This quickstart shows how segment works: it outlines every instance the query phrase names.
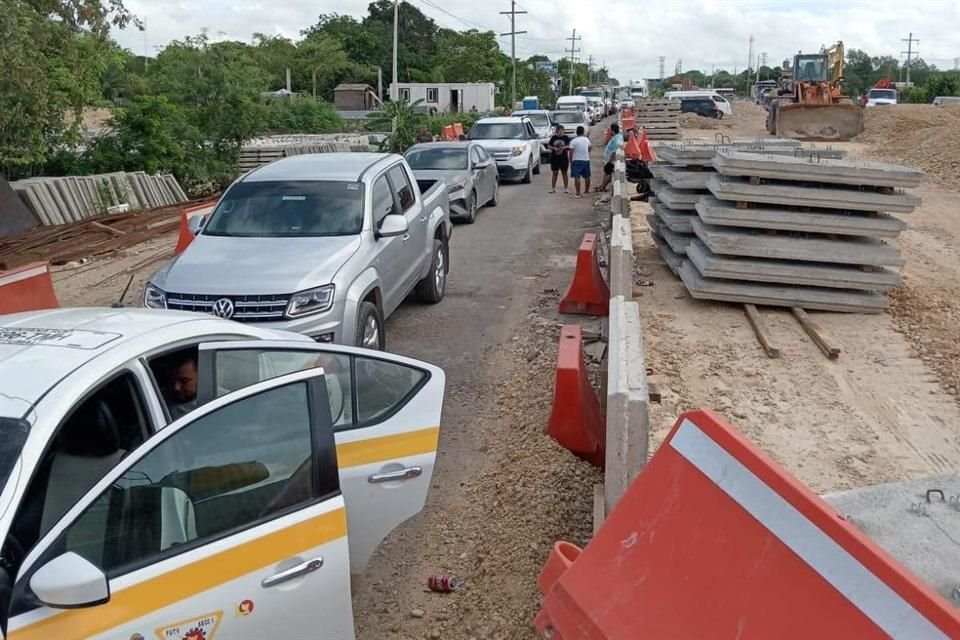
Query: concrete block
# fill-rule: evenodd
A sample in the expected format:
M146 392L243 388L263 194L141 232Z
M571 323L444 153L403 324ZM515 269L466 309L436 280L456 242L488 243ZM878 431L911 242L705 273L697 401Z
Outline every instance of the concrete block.
M895 238L908 226L903 221L886 214L867 214L840 212L833 212L826 210L816 212L791 210L770 207L741 209L726 201L719 200L709 195L705 195L696 203L696 211L701 219L709 225L839 235L850 235Z
M0 237L4 236L20 234L43 223L43 219L38 212L43 208L41 204L31 188L17 187L15 183L8 183L1 173L0 175Z
M143 180L144 172L133 172L128 174L128 178L132 189L138 201L143 209L149 208L148 201L144 189Z
M951 500L960 493L960 475L950 474L858 488L822 495L823 499L846 518L853 525L948 601L956 604L955 588L960 585L960 547L954 542L960 539L960 516Z
M697 217L695 211L685 210L673 210L658 200L650 204L661 221L672 231L676 233L689 234L693 234L692 220Z
M696 167L692 168L677 166L666 165L661 168L661 174L658 178L668 183L670 187L677 189L705 191L708 179L716 173L711 168L703 168L698 171Z
M736 150L746 153L766 154L775 155L783 155L804 158L809 158L811 157L823 159L841 159L847 156L847 151L840 149L835 149L831 147L817 147L815 144L808 147L786 148L774 148L770 147L762 148L736 147Z
M682 265L684 259L683 256L676 254L662 236L651 228L650 234L652 238L657 246L659 252L665 263L675 275L679 275L679 269Z
M52 208L48 208L48 212L50 219L50 224L55 225L64 224L71 221L67 209L67 205L59 191L51 181L41 179L36 182L39 189L43 190L45 194L52 204Z
M694 210L696 203L703 194L701 190L683 189L675 189L663 181L657 180L651 180L649 183L651 189L659 201L672 209L679 210Z
M714 254L700 240L695 240L687 247L686 256L696 267L699 273L708 278L762 282L818 287L875 291L887 291L899 285L902 277L896 272L882 267L874 271L865 271L857 267L830 264L724 256Z
M45 191L39 187L38 183L29 183L25 181L19 181L10 184L13 189L28 206L41 225L49 225L53 224L50 211L54 206L49 200Z
M656 215L651 214L647 216L648 226L662 238L665 240L675 254L682 256L686 254L687 246L694 240L696 236L692 234L684 234L674 232L661 222Z
M692 221L694 234L714 253L721 255L828 263L875 266L903 266L905 261L897 248L878 239L850 236L839 239L784 235L773 235L732 228L709 225L697 218Z
M708 189L717 199L725 200L789 205L787 206L898 213L911 213L921 202L919 197L900 192L888 194L869 191L862 191L852 187L835 186L831 188L776 184L752 184L745 178L736 178L717 175L711 177L708 183Z
M821 159L815 162L813 157L802 158L785 155L762 154L741 152L735 149L719 149L713 159L713 166L721 175L757 177L774 180L816 182L835 184L871 186L897 188L910 188L918 186L924 178L924 173L918 170L888 163L831 159Z
M610 237L609 286L612 297L621 296L628 300L632 300L634 259L631 220L618 214L613 217Z
M649 414L649 392L646 375L645 353L638 305L617 295L610 302L606 415L606 450L604 480L605 498L607 513L611 510L646 463L649 450L650 419Z
M880 293L837 289L791 286L705 278L689 260L685 260L680 269L680 276L691 296L697 299L720 301L761 306L788 307L800 307L805 309L854 313L880 313L888 307L888 299Z

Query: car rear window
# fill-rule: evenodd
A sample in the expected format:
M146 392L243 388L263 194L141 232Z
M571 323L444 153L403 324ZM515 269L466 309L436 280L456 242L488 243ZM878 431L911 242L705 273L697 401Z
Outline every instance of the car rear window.
M522 124L518 123L486 123L480 122L471 127L468 138L473 139L526 139L525 130Z
M553 113L553 122L560 124L584 124L584 117L578 111L560 112Z
M417 170L467 170L467 148L462 148L434 148L412 149L405 156L412 169Z
M203 231L203 235L255 237L294 237L353 235L361 233L363 218L363 188L361 183L344 181L245 181L233 185L221 200Z

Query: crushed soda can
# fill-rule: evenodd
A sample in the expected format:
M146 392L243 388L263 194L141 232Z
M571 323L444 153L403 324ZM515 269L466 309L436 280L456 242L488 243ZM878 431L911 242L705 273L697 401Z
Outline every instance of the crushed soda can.
M427 581L427 586L432 591L442 593L448 593L457 591L463 588L465 584L464 580L454 576L441 574L430 576Z

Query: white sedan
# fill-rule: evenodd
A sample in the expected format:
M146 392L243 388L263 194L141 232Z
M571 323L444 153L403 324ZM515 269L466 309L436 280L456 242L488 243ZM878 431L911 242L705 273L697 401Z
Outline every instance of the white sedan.
M445 383L443 370L409 358L351 347L316 343L295 334L257 328L198 314L136 309L67 309L0 316L0 525L4 538L0 559L0 612L7 639L62 638L269 638L354 639L350 581L390 531L424 507L435 460Z

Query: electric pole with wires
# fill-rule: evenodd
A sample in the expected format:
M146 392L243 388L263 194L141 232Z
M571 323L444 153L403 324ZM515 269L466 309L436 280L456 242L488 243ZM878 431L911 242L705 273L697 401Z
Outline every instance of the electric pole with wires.
M517 14L526 14L527 12L523 10L517 11L515 0L511 0L511 10L507 12L500 12L501 15L509 15L511 23L511 32L499 34L502 36L511 35L512 80L511 97L510 110L516 109L517 98L516 87L516 57L515 36L521 34L526 34L526 31L517 31L515 22Z
M583 39L576 35L576 29L572 29L572 37L567 38L571 43L570 48L566 50L570 55L570 85L568 89L568 95L573 95L574 87L574 77L575 71L576 55L581 50L577 47L577 43Z
M900 52L906 55L905 71L906 73L906 82L907 86L911 86L910 73L910 69L913 58L919 54L913 48L914 43L920 44L918 39L914 39L911 32L906 39L901 40L908 43L908 50Z

